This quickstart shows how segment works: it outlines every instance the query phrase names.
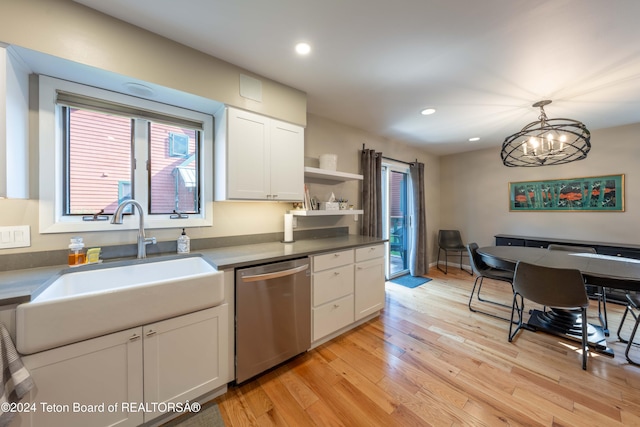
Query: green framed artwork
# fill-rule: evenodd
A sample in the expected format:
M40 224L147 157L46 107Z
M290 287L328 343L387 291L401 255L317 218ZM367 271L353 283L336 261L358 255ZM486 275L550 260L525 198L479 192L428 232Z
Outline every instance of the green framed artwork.
M616 175L576 178L537 181L515 182L509 183L510 205L510 211L569 211L624 212L624 174Z

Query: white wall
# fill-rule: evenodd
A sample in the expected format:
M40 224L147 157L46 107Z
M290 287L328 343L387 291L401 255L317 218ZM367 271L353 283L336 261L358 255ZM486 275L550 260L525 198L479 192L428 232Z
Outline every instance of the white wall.
M308 125L305 136L305 157L317 159L321 154L330 153L338 155L338 163L337 167L338 171L361 174L360 155L363 144L368 148L382 152L384 156L407 162L418 160L425 164L425 181L426 221L428 230L438 229L440 220L440 167L439 158L423 149L412 146L404 142L385 138L317 116L309 113L307 121ZM361 206L361 183L347 182L338 185L326 185L314 184L310 185L311 194L318 196L323 202L333 191L337 197L348 198L350 205L354 199L356 207ZM345 217L303 218L299 221L299 227L310 228L339 225L349 227L352 234L360 234L361 222L354 222L352 216ZM433 241L429 241L428 252L435 259L435 250Z
M499 154L499 148L495 148L441 157L441 229L460 229L465 242L475 241L481 246L494 244L494 234L509 234L617 243L640 244L640 174L639 170L640 150L640 123L618 127L592 131L592 148L587 159L569 164L534 168L510 168L503 166ZM625 174L625 212L509 212L508 182L596 176Z

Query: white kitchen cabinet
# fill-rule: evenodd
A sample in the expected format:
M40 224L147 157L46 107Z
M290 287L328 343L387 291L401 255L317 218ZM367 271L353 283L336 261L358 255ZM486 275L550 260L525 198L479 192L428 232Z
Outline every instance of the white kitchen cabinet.
M144 394L146 402L185 402L196 398L228 382L226 370L227 364L227 353L224 349L227 342L227 304L224 305L163 321L143 327L144 351ZM154 414L145 413L145 422L162 414L158 412Z
M168 402L182 402L194 399L229 382L227 345L228 341L228 326L227 303L219 306L155 323L118 332L23 357L23 362L31 374L36 386L23 401L35 403L36 412L23 413L16 417L11 426L47 427L52 426L137 426L163 414L152 409L166 409ZM122 411L122 403L129 403L142 410ZM95 411L82 410L74 411L74 405L90 405ZM43 403L55 405L47 410Z
M239 109L227 107L216 118L216 130L215 153L216 171L215 200L250 200L299 201L303 200L304 180L304 128Z
M384 245L379 244L355 249L355 279L354 283L355 289L355 321L361 319L384 308L385 300L385 296Z
M143 353L142 328L135 328L22 357L23 362L29 371L36 386L21 402L35 405L29 408L34 411L18 413L10 426L49 427L90 426L138 426L144 421L143 412L123 412L119 402L143 402L142 351ZM96 405L96 411L74 411L74 404ZM118 403L117 411L109 411L107 405ZM104 403L105 409L98 406Z
M313 308L313 336L312 340L316 341L353 323L354 319L354 311L353 307L354 301L353 293L315 308Z
M312 256L312 341L316 341L354 322L354 277L353 268L354 254L353 249Z
M384 308L385 299L384 252L384 244L375 245L312 256L312 342L316 345L326 340L357 325L359 321L363 322Z

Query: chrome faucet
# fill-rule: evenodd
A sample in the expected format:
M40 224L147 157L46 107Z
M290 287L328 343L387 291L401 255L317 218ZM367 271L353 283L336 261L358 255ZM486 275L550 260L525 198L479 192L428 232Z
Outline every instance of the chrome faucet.
M115 212L111 221L111 224L123 224L123 216L124 210L128 205L132 205L137 208L139 216L139 227L137 241L137 258L139 259L146 258L146 245L151 244L156 244L156 237L145 237L144 224L144 216L142 206L136 201L132 199L128 199L119 204Z

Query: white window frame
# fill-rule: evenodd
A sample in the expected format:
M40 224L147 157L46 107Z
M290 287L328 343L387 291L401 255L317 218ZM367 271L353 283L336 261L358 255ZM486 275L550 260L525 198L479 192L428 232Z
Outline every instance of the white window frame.
M61 106L56 105L56 91L60 90L127 105L202 122L203 126L200 154L200 214L190 214L188 219L170 219L170 215L147 215L148 197L147 174L145 162L146 158L141 158L141 150L146 153L146 149L136 141L135 154L138 163L135 170L134 189L135 199L144 207L145 228L176 228L212 226L213 176L213 119L211 115L80 84L45 76L39 76L39 225L41 234L92 231L112 231L137 229L139 222L137 214L125 216L123 225L113 225L108 221L83 221L82 216L74 216L64 215L63 196L63 142L59 117Z

